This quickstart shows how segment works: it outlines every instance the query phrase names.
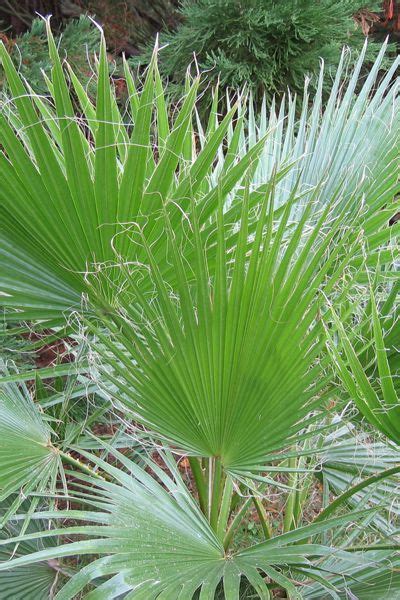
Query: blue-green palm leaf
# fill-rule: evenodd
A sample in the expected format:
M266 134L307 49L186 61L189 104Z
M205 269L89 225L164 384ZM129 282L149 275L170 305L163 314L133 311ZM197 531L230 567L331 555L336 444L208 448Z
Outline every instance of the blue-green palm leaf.
M57 600L72 600L90 584L97 586L83 596L88 600L99 599L110 600L126 593L125 598L184 598L191 599L198 590L202 600L212 600L221 581L226 599L238 600L241 578L247 579L260 599L271 597L264 576L287 589L292 598L301 598L301 589L297 590L293 577L296 572L308 574L313 580L312 561L335 554L360 565L362 558L317 543L305 544L304 540L364 516L363 512L332 519L285 534L238 553L226 553L222 544L191 497L181 478L171 454L164 454L165 469L148 460L148 465L163 484L158 483L150 473L110 447L123 468L117 468L102 460L85 453L84 457L99 469L91 475L74 472L75 482L70 488L70 496L76 505L82 502L86 508L36 513L36 518L59 521L68 518L77 522L74 526L18 536L0 542L0 546L67 535L76 540L13 559L0 564L0 573L6 569L20 569L24 566L63 557L93 555L97 556L70 578L56 596Z
M39 562L28 566L23 566L15 569L5 570L0 573L0 600L48 600L51 591L56 585L61 568L56 560ZM56 538L49 537L41 540L26 540L15 546L1 547L0 552L0 563L7 562L12 558L23 557L48 547L53 547L57 542ZM23 521L14 521L8 523L6 527L0 531L0 541L20 535ZM45 521L31 520L26 531L30 534L38 533L46 527ZM2 503L0 510L0 514L7 512L10 503Z

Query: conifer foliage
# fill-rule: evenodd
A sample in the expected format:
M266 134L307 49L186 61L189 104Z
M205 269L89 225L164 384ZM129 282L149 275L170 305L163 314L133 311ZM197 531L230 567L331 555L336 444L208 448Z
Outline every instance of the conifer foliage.
M234 87L241 87L245 84L259 92L266 89L270 97L283 94L289 89L302 93L305 73L311 75L318 72L321 58L330 66L338 65L343 45L348 45L351 50L361 49L364 34L353 17L360 9L379 10L379 2L368 2L361 0L291 0L284 1L266 0L184 0L181 7L182 24L177 31L161 36L162 44L166 44L160 55L162 71L180 87L188 64L195 55L201 69L208 71L210 80L220 77L222 84ZM371 55L375 51L373 43L370 47Z

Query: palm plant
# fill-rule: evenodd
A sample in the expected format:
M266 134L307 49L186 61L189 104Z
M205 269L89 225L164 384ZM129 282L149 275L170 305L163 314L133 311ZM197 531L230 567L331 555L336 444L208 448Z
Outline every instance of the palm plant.
M290 101L286 127L272 116L267 128L264 112L258 122L241 96L219 123L216 93L208 124L203 128L195 113L197 80L187 83L181 106L167 106L157 69L156 51L140 92L126 65L130 102L127 114L120 114L110 83L103 39L97 64L97 98L94 106L71 69L62 65L48 27L49 47L53 69L46 100L28 90L3 48L1 57L13 98L5 101L0 121L3 149L0 166L3 175L1 241L4 270L1 299L9 321L31 320L61 336L67 332L86 343L84 361L36 372L36 402L31 388L18 382L32 380L32 373L4 374L0 399L0 499L9 531L0 544L10 551L0 569L10 579L28 565L54 566L53 560L79 556L82 561L58 570L65 579L56 599L95 598L238 599L244 580L261 599L285 592L289 598L342 596L346 587L363 580L373 564L387 594L399 589L396 578L388 579L395 541L380 549L379 507L365 495L359 511L347 501L389 473L337 490L337 498L314 519L305 519L306 490L324 452L326 431L336 427L330 404L338 389L327 340L340 358L332 328L339 321L348 332L366 295L369 272L393 273L393 246L398 225L389 226L397 185L398 92L391 85L397 62L376 92L371 92L382 55L358 99L353 98L357 69L343 98L339 99L340 73L326 113L321 117L319 95L309 116L306 102L295 136L295 105ZM78 395L86 384L102 399L95 412L99 419L109 410L114 420L130 426L121 439L94 436L88 421L83 428L57 429L60 415L52 411L67 394L37 395L41 379L71 373L78 377ZM234 547L235 537L244 516L254 505L266 539L250 548ZM366 178L347 142L359 147L356 119L362 136L371 126L381 145L371 144ZM264 500L275 490L286 497L283 520L274 530ZM187 457L189 480L178 467L179 457ZM73 112L72 93L82 107L80 118ZM52 572L42 580L45 598ZM356 343L359 327L355 330L346 348ZM355 524L348 542L342 534ZM374 523L373 545L366 542ZM31 524L37 521L48 523L40 530ZM375 114L387 127L376 128ZM335 576L341 568L345 581ZM277 152L270 154L272 138Z
M379 87L373 90L383 57L384 47L356 100L354 94L363 60L363 53L344 94L342 87L345 65L343 57L326 110L322 113L321 85L310 109L306 90L300 122L297 128L295 99L289 98L287 110L283 102L277 114L273 106L268 117L264 104L259 123L255 121L252 103L245 122L245 100L240 97L221 121L217 119L218 96L216 92L207 128L198 121L195 131L191 116L195 110L197 80L193 83L180 109L167 105L154 57L142 90L138 91L127 64L124 69L131 99L126 113L120 114L112 87L108 85L106 53L103 44L98 67L98 100L94 107L73 71L69 69L71 84L82 109L80 120L75 116L71 96L53 40L49 37L50 51L54 66L52 81L48 80L49 96L45 98L33 93L19 76L5 49L1 46L1 58L13 98L4 98L1 115L1 137L5 153L1 157L2 190L1 251L3 266L0 301L9 309L14 306L19 312L14 317L61 320L82 304L82 293L86 297L95 278L105 294L109 278L118 277L120 270L111 268L119 262L136 260L137 249L129 243L128 226L140 218L142 222L167 199L178 202L185 211L190 211L190 197L201 199L200 224L206 231L210 219L215 222L219 181L223 199L232 204L228 218L233 222L240 217L241 193L237 189L250 165L255 165L250 206L256 205L273 173L278 187L277 207L287 201L297 180L303 193L324 183L319 197L322 205L335 194L339 181L345 180L345 193L353 195L355 207L360 207L359 198L363 196L365 225L371 225L378 245L381 241L376 229L396 212L390 179L395 182L398 132L397 87L391 84L400 60L396 60ZM158 240L159 228L153 226L152 240ZM374 220L370 223L366 211L370 204ZM293 205L297 211L307 204L304 200ZM173 123L168 122L171 114L177 115ZM156 129L151 127L155 117Z

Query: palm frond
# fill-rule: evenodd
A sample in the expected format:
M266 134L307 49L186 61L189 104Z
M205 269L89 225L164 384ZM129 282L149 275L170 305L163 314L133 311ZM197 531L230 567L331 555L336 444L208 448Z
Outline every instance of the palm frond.
M254 235L249 235L249 187L245 190L239 231L234 249L227 248L225 232L231 227L220 197L219 222L212 238L204 238L197 217L183 216L181 228L188 231L187 239L177 236L171 224L176 208L167 204L162 215L166 248L162 261L170 264L175 274L175 284L165 281L160 270L158 256L148 244L146 233L139 230L131 242L143 245L148 259L139 267L125 270L126 280L123 294L117 297L114 310L105 308L97 323L88 323L88 331L98 337L93 347L97 355L101 381L109 383L108 389L118 405L129 409L135 418L156 433L189 453L220 458L226 470L244 474L261 466L267 455L288 445L313 417L313 409L323 408L323 392L327 379L321 354L324 342L319 312L324 306L324 296L333 292L345 269L358 233L349 228L342 232L342 217L331 221L328 206L310 228L308 220L311 205L298 224L289 221L290 210L298 198L295 192L278 220L273 209L275 189L271 186L259 211ZM214 254L206 252L208 243L215 244Z
M8 600L12 598L16 600L48 600L57 583L58 576L62 569L56 561L42 561L30 566L7 570L0 573L0 600ZM28 555L48 547L54 546L57 542L56 538L49 537L41 540L27 540L9 548L4 547L0 548L0 563L4 563L13 558ZM21 534L22 521L13 521L0 531L0 540L16 537ZM46 521L31 520L26 530L28 534L38 533L46 527ZM7 512L11 503L3 503L0 507L0 516Z
M1 464L0 477L0 502L8 498L13 494L17 495L3 517L6 521L20 506L26 496L36 492L44 493L47 488L54 488L58 473L62 470L61 462L58 454L51 442L51 430L41 417L30 395L28 388L23 384L7 383L0 386L0 460ZM37 504L37 499L33 498L32 503L33 511Z
M389 362L386 348L384 331L378 313L374 295L371 290L370 301L373 328L372 333L372 342L376 358L376 366L378 378L374 377L362 363L343 325L333 311L334 322L338 332L340 348L331 340L330 348L338 369L339 374L347 391L361 413L368 421L396 444L400 444L400 406L395 384L396 370L392 372ZM398 356L398 349L392 347L391 352ZM398 359L393 361L394 365L398 364Z
M324 64L321 68L318 90L311 100L305 85L300 118L296 119L296 105L298 99L289 95L278 108L274 104L269 112L265 101L258 115L250 97L248 111L248 132L242 131L239 152L244 152L269 131L253 180L254 184L259 185L268 181L274 170L287 163L294 163L295 167L283 178L278 187L278 203L284 204L299 177L301 190L312 189L323 180L323 192L318 199L323 205L334 194L339 181L346 180L346 191L349 196L358 188L358 194L353 197L357 204L368 190L368 195L364 200L366 213L374 207L370 188L375 180L380 178L381 171L390 167L391 173L395 176L398 148L399 111L398 80L400 57L395 60L381 81L377 84L386 48L385 44L356 96L355 91L360 83L359 79L367 48L366 44L351 75L346 84L346 51L345 49L325 108L322 97L324 75ZM293 213L299 217L304 207L293 206ZM220 169L225 159L220 151Z
M117 284L120 271L114 264L140 260L125 233L132 223L152 219L151 242L158 239L157 212L167 197L178 196L183 211L188 209L188 197L196 195L204 184L218 148L223 144L236 108L216 127L207 146L188 160L185 148L194 142L191 125L196 97L197 81L190 86L180 108L167 106L161 94L154 96L154 83L160 86L155 53L142 89L136 93L133 113L126 124L119 111L109 78L104 38L102 42L97 72L97 95L95 107L90 102L70 69L71 80L84 110L84 120L75 115L70 88L48 26L49 51L53 66L48 98L38 98L21 79L3 45L0 49L1 59L13 98L3 101L0 121L2 144L0 167L3 181L2 198L1 252L4 264L1 301L10 309L19 309L14 319L61 318L80 306L89 291L85 281L90 274L105 297L109 297L108 277ZM260 143L237 159L223 180L224 195L228 194L240 180L251 162L256 160L264 144ZM166 136L161 148L155 148L153 140L153 118L157 117L157 127L167 115L175 113L175 119L168 126L161 124L161 134ZM203 222L216 210L216 186L207 185L203 194L206 207ZM128 70L127 75L132 87L133 79Z
M172 598L184 594L189 600L198 590L202 599L213 600L218 584L223 581L224 596L230 600L238 600L241 578L247 579L259 598L270 598L268 587L260 572L268 576L270 580L287 590L294 599L302 595L297 591L292 572L308 573L310 579L314 579L311 563L334 553L359 565L362 558L319 544L296 543L348 523L365 515L365 511L336 518L282 535L235 554L225 554L223 546L194 502L181 478L175 462L169 453L162 453L167 470L148 460L147 465L162 482L158 484L151 475L122 454L109 447L123 467L119 468L83 451L84 458L99 469L96 474L88 475L74 471L74 481L70 487L69 493L75 504L83 503L86 508L82 509L37 512L35 518L55 520L74 519L78 525L17 536L0 542L0 546L67 535L76 540L13 559L0 565L0 571L23 568L28 565L73 555L85 556L94 554L98 556L73 575L57 594L57 600L72 600L90 584L97 585L96 589L87 592L84 598L115 598L123 594L128 598ZM79 525L82 520L92 524Z
M389 537L396 533L400 511L399 481L399 468L400 457L398 448L391 444L385 444L378 439L372 439L371 432L361 432L350 424L340 427L326 437L324 451L322 456L321 475L326 495L333 493L339 498L344 498L341 504L336 500L337 508L345 502L352 509L375 506L381 510L370 521L372 537L372 527L381 535ZM387 475L392 471L396 471L397 467L398 472L392 475ZM369 481L369 485L361 487Z
M152 226L146 228L150 243L159 247L159 261L164 257L164 242L157 216L164 202L171 200L186 214L191 212L191 198L199 203L199 225L207 234L210 216L215 221L221 193L232 222L240 220L243 177L251 164L253 172L250 207L261 200L256 191L264 192L273 174L281 173L276 199L277 207L283 206L297 184L302 193L309 192L302 203L293 204L292 216L297 221L313 194L312 189L325 178L323 190L313 208L327 204L342 180L346 186L345 202L351 194L356 213L364 203L368 210L362 212L370 243L381 244L380 223L388 222L392 214L390 206L396 180L397 140L399 107L398 89L392 82L398 66L398 59L375 91L374 85L385 51L384 47L358 96L354 94L363 58L359 61L346 90L342 89L343 63L338 73L326 110L322 112L321 85L310 111L306 93L301 117L297 127L295 100L290 98L286 109L283 104L277 116L273 106L269 115L265 106L257 124L250 101L247 118L245 102L241 98L219 123L216 114L217 93L206 132L198 120L196 130L191 121L195 110L197 82L189 86L179 109L166 103L156 65L156 50L141 90L137 87L126 64L125 73L130 93L131 114L120 113L108 76L104 39L97 64L97 97L93 105L70 67L67 78L48 27L50 55L53 65L48 98L38 97L20 77L4 47L0 49L1 59L12 97L2 103L0 123L2 142L0 161L2 210L0 251L2 258L1 303L9 309L8 319L62 319L93 297L87 278L110 300L111 287L120 283L120 264L139 262L144 258L140 248L129 243L129 230L132 224L150 221ZM82 108L82 116L75 113L69 80ZM161 272L168 272L168 265L160 262ZM379 214L380 222L370 220ZM363 161L359 161L361 146Z
M367 553L368 564L358 565L345 559L330 559L321 565L322 577L326 580L319 583L313 583L305 587L303 598L318 600L328 600L332 598L340 600L351 598L362 600L374 600L378 598L384 600L394 600L400 597L400 574L399 569L400 563L398 552L387 550L373 550ZM334 588L334 592L325 588L328 581ZM329 576L328 572L337 574Z

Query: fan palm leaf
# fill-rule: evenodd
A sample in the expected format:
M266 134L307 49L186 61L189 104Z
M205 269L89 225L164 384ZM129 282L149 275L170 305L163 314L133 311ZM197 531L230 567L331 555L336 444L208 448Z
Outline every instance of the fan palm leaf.
M386 413L353 348L353 336L347 332L359 288L363 299L371 268L393 273L393 239L399 226L389 227L397 176L398 90L391 86L398 60L378 88L372 92L384 49L356 100L354 94L362 58L341 100L339 72L325 115L321 116L319 94L308 116L307 99L295 134L295 104L290 102L286 127L282 122L285 110L268 124L265 111L257 125L250 109L246 122L242 98L219 123L216 92L207 129L193 129L198 80L187 81L186 93L171 120L154 55L140 92L125 64L131 114L126 127L110 84L104 38L96 64L97 96L92 104L70 68L68 80L48 25L49 49L53 67L48 100L36 97L21 79L3 46L0 54L13 99L5 102L0 117L2 191L0 251L5 263L0 300L14 319L37 319L59 325L75 311L88 337L87 374L123 416L145 428L153 443L169 443L173 452L188 453L199 494L199 506L184 484L171 451L160 451L163 466L141 454L140 465L111 444L96 440L92 446L101 456L70 444L80 434L66 436L59 442L25 387L14 385L15 374L8 374L0 395L0 499L12 498L4 522L22 506L22 494L31 496L27 513L13 516L22 526L13 537L0 540L2 548L57 537L60 543L0 563L0 574L72 555L88 556L88 564L73 574L57 594L58 600L77 598L171 598L212 600L219 585L228 600L238 600L241 581L246 579L260 598L271 598L270 586L279 586L292 598L301 598L304 590L315 587L338 598L335 559L350 573L364 573L371 560L360 551L345 552L343 539L327 547L328 533L358 523L357 533L377 515L374 508L327 518L328 507L312 524L296 529L290 522L286 531L246 550L230 551L225 530L231 514L233 488L254 490L256 481L271 482L270 472L295 470L289 466L272 464L288 446L296 455L299 443L320 431L321 416L332 394L332 373L325 345L328 338L345 385L366 417L394 440L397 401L375 303L371 303L379 376ZM364 166L371 170L366 180L354 160L361 143L354 123L364 135L370 128L374 136ZM346 362L325 322L333 314ZM27 530L31 518L48 520L50 527L40 532ZM49 506L33 515L43 495L49 495ZM55 510L58 496L75 507ZM77 120L72 94L79 101L83 116ZM375 114L385 126L378 130ZM69 367L54 368L59 375ZM74 524L57 527L67 519ZM31 378L26 372L16 380Z
M218 224L213 237L216 259L207 250L208 238L203 238L195 208L191 211L194 217L183 216L182 228L190 233L186 241L176 236L170 221L176 206L167 205L163 214L167 252L163 258L174 268L176 285L165 282L145 232L132 233L132 243L141 244L147 253L147 261L140 266L125 270L126 280L122 297L117 297L117 311L105 308L97 323L88 323L88 331L98 337L92 346L97 355L101 382L110 382L108 388L118 405L129 409L135 418L155 432L187 452L220 459L225 468L236 473L246 473L263 465L267 455L289 444L306 425L314 409L323 407L324 389L327 379L321 354L324 342L322 326L318 316L324 305L324 295L334 294L351 256L351 249L358 239L358 231L351 228L342 231L344 216L331 221L329 207L324 210L311 228L308 221L311 205L297 225L289 222L291 207L298 199L295 191L278 221L274 222L274 188L271 184L258 214L255 234L249 237L249 188L245 189L239 232L234 250L227 249L225 232L230 226L220 197ZM191 256L190 270L185 260L185 256Z
M37 410L27 388L24 384L8 383L0 386L0 427L2 432L0 442L0 502L17 493L10 506L1 519L6 520L16 511L23 501L24 497L34 492L42 492L49 487L54 487L57 476L62 468L59 456L51 444L51 429L43 420ZM33 506L37 506L37 500L33 500ZM29 444L29 453L25 451Z
M48 600L52 590L56 585L60 568L57 561L44 561L29 566L3 571L0 575L0 600L7 600L13 599L18 600ZM0 549L0 563L6 562L13 557L31 554L47 547L53 547L57 542L56 538L49 537L39 541L29 540L19 543L18 546L4 547ZM17 537L21 532L21 520L7 523L6 527L0 531L0 539L4 540L13 537ZM44 530L47 522L38 520L31 520L26 533L33 534ZM8 511L9 504L3 503L0 510L0 514Z
M322 457L321 476L325 490L325 494L334 493L338 498L329 505L331 509L335 504L337 508L345 502L353 509L365 506L375 506L381 509L381 514L374 515L370 525L385 536L393 536L396 532L399 513L399 452L396 446L371 439L371 432L360 432L350 425L341 427L327 436Z
M247 169L262 157L253 177L250 204L258 204L259 196L254 190L264 191L273 173L281 173L277 206L286 202L299 178L301 193L328 177L318 201L324 206L334 194L339 180L346 180L347 194L359 190L352 200L358 208L363 193L368 191L367 204L370 216L379 214L387 222L392 214L390 206L396 174L396 138L398 130L398 92L391 83L398 65L397 61L376 91L372 90L383 57L384 47L356 101L354 92L362 62L362 55L345 93L341 96L342 66L339 70L327 109L321 117L321 97L319 92L309 115L306 96L297 134L295 130L295 105L293 100L275 118L273 108L269 118L264 107L260 123L256 126L252 109L245 121L244 101L240 99L220 122L216 121L217 94L205 134L200 122L195 132L192 121L196 99L197 80L190 85L178 111L166 104L156 64L156 50L141 91L137 90L131 73L125 64L125 74L130 96L131 115L120 114L109 79L104 40L101 45L97 69L97 97L93 105L70 67L71 91L48 26L50 54L53 66L48 98L38 97L21 79L4 47L0 49L1 60L13 99L3 101L0 119L2 150L0 158L2 212L0 253L2 258L1 303L16 311L14 319L60 319L82 305L93 290L85 284L89 275L105 297L110 298L111 288L120 281L119 263L142 261L141 247L130 245L127 230L131 224L151 220L152 226L146 228L150 243L158 245L161 271L166 274L169 267L163 262L164 242L157 215L165 201L172 200L186 213L191 211L191 197L200 200L199 226L208 229L210 216L215 223L219 193L223 195L232 222L240 218L242 193L239 188ZM369 174L361 188L361 168L356 159L361 144L366 144L362 164ZM72 100L75 93L82 108L82 116L77 116ZM379 223L374 222L369 225L376 244L381 243L376 234ZM301 215L301 205L293 205L293 215ZM378 212L385 204L389 214ZM171 113L176 113L175 121L169 122ZM233 125L237 109L241 114Z
M387 550L375 550L368 553L370 565L358 565L339 559L329 559L324 565L327 571L335 571L337 575L331 575L328 580L337 589L334 593L324 590L324 583L315 583L305 588L304 598L318 600L329 600L333 598L341 600L352 598L362 600L374 600L378 598L384 600L396 600L400 595L400 587L399 558L398 553Z
M399 121L397 80L400 57L395 60L383 79L379 80L386 47L385 43L376 61L356 96L355 94L367 48L367 43L360 54L357 64L346 82L346 49L344 49L327 104L323 109L324 64L321 68L318 89L311 103L306 87L303 95L300 119L296 119L295 107L298 100L289 94L279 107L272 106L269 113L265 101L258 116L250 97L248 112L248 133L242 132L239 152L244 152L269 131L254 177L254 184L261 184L269 179L274 169L288 162L296 162L296 167L289 172L279 185L279 202L284 204L299 177L302 189L311 189L324 179L324 192L318 199L323 205L334 192L338 181L345 179L348 195L359 187L360 195L371 186L380 173L392 160L392 173L396 172L396 161L398 157L398 135ZM294 214L301 214L302 206L294 206ZM368 196L365 200L367 210L373 207ZM220 152L221 165L225 160ZM359 203L359 197L354 196L354 201Z
M89 584L101 578L108 578L104 583L98 583L95 590L87 592L84 598L115 598L122 594L127 598L192 598L198 589L202 599L213 599L218 585L222 580L226 599L238 600L241 577L248 580L260 598L270 598L268 587L259 571L263 572L289 592L292 598L300 597L289 570L309 573L309 577L313 580L312 561L334 553L352 562L352 555L318 544L296 543L361 517L365 512L351 514L284 534L236 554L225 554L223 546L198 508L182 481L174 461L169 453L163 455L169 472L148 460L148 465L161 480L162 486L151 475L126 457L110 447L124 468L118 468L84 451L83 456L100 469L95 474L85 475L74 471L75 482L71 485L69 493L76 503L84 502L85 509L37 512L36 518L57 520L71 517L77 522L76 526L27 534L0 541L0 546L65 535L79 540L40 550L32 554L15 558L0 565L0 572L70 555L100 555L76 573L57 594L57 600L73 599ZM80 520L94 524L79 525ZM357 556L353 560L358 565L361 559ZM287 575L281 573L280 569L287 570Z
M212 134L207 146L188 163L184 148L192 139L190 124L196 99L197 80L189 87L156 160L153 151L153 132L152 123L154 114L164 116L170 111L160 96L154 97L154 81L158 79L155 53L141 92L135 96L133 120L126 126L118 110L109 79L104 38L101 46L98 64L96 107L86 104L87 121L81 122L75 114L70 90L50 30L48 26L49 51L53 63L52 78L49 87L51 102L36 97L21 79L3 45L0 50L2 63L14 99L3 103L0 122L3 150L0 158L2 178L2 233L1 252L6 267L1 286L3 304L23 310L25 318L45 317L60 318L63 309L66 313L80 306L82 294L87 291L85 275L105 270L112 281L117 282L120 270L112 267L118 261L139 260L123 234L125 224L147 219L150 215L153 223L152 240L157 239L159 233L155 214L166 198L177 194L184 210L188 204L188 195L195 195L214 160L216 150L223 142L236 110L235 106ZM223 188L226 195L239 182L249 164L256 159L263 145L262 141L236 162L223 179ZM204 220L214 212L216 196L211 185L203 198L207 209ZM107 277L97 283L107 297ZM85 90L78 88L81 101ZM128 72L127 76L133 86L132 75ZM44 276L38 279L38 268ZM71 80L77 86L76 78Z

